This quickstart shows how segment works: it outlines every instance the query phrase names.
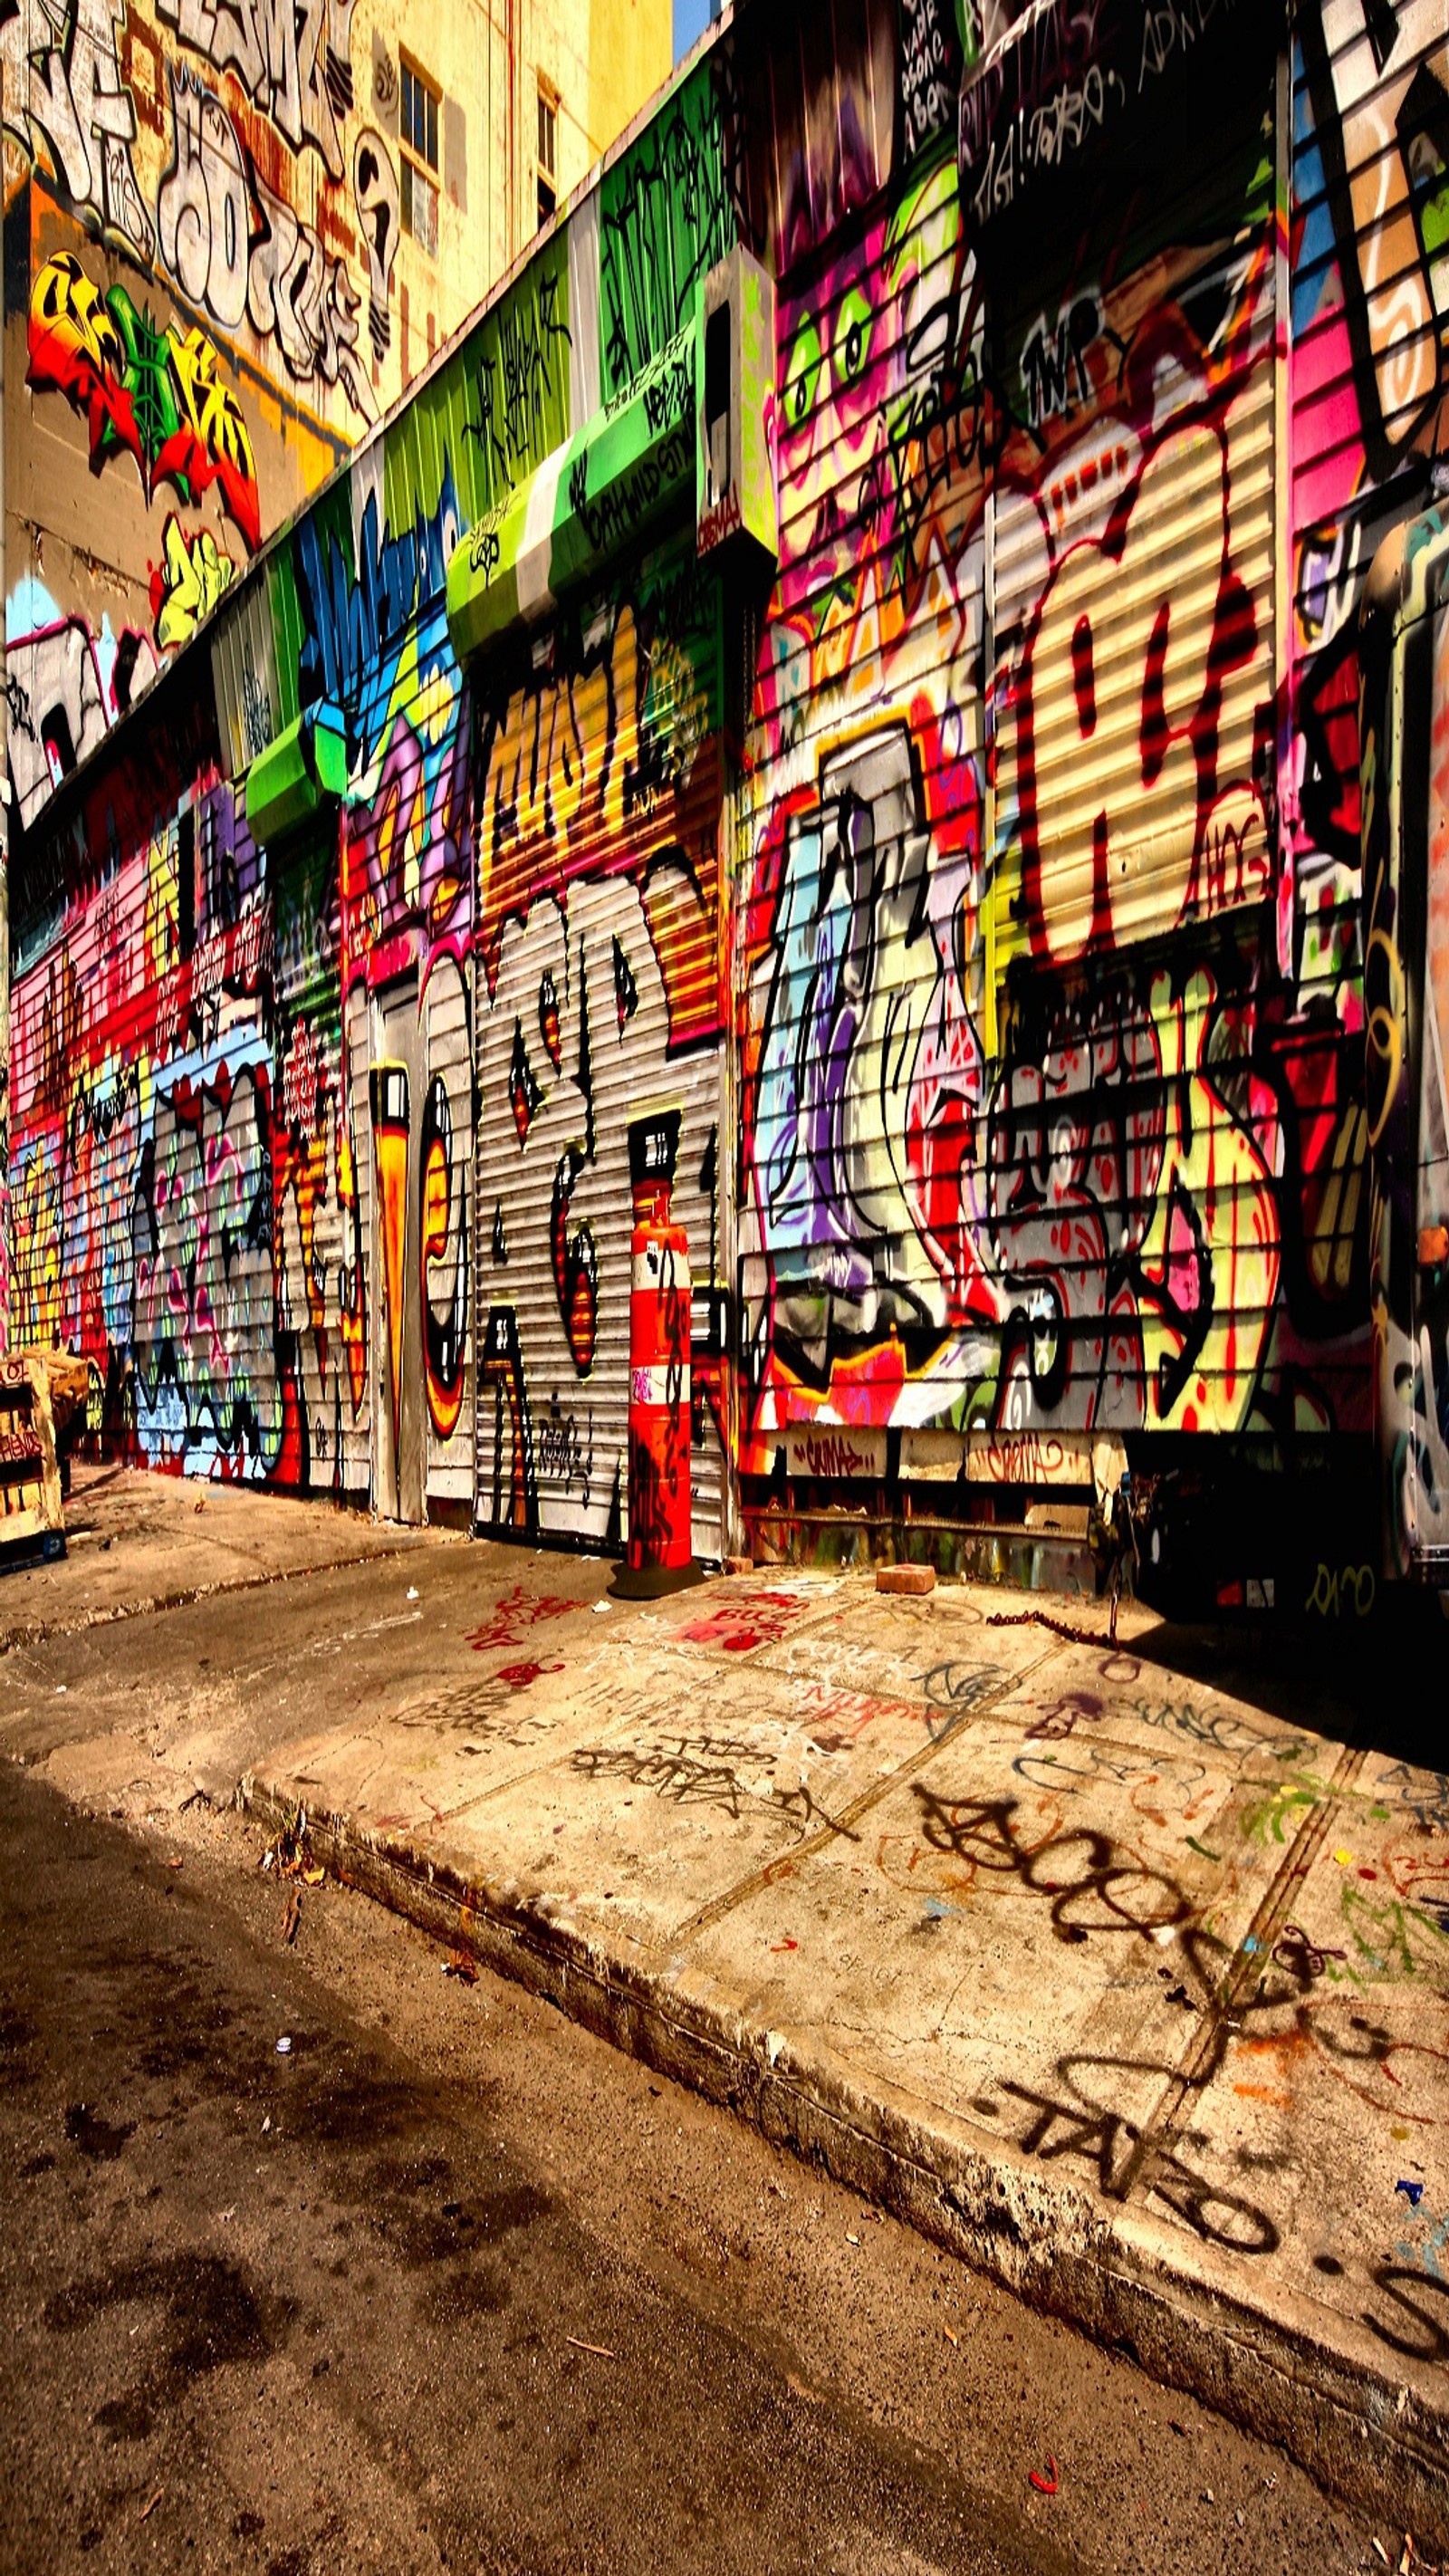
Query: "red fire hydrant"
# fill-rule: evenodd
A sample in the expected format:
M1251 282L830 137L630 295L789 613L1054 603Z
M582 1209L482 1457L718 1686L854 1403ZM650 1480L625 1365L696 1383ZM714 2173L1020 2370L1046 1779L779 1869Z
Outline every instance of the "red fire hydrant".
M691 1566L691 1398L690 1375L691 1289L686 1232L671 1219L669 1184L661 1181L651 1194L638 1192L632 1243L627 1564L631 1572L681 1572Z

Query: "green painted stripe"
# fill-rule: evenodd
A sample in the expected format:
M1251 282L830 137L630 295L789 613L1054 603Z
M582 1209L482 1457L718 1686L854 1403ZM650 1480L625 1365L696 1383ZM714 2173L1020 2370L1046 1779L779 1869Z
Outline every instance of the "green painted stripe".
M347 786L346 738L340 714L331 707L306 710L257 756L246 777L246 816L253 839L265 848L313 816L326 796L341 797Z
M695 477L695 328L692 320L641 373L626 395L605 406L579 434L555 451L506 503L486 513L459 539L447 571L449 637L460 662L495 642L523 620L545 616L563 593L602 573L619 554L647 534L682 495L693 509Z

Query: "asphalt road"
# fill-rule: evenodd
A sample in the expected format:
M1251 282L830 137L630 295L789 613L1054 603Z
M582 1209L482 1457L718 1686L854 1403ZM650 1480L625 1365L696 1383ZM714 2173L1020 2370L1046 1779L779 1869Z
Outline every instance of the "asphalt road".
M609 2570L968 2571L1333 2569L1376 2566L1362 2520L1332 2506L1286 2461L982 2282L770 2144L499 1982L444 1979L442 1952L335 1884L304 1890L295 1946L281 1940L287 1892L259 1871L256 1831L200 1809L148 1832L84 1814L10 1760L0 1767L0 2474L0 2569L211 2568L294 2576L325 2570L451 2568L504 2576L606 2576Z

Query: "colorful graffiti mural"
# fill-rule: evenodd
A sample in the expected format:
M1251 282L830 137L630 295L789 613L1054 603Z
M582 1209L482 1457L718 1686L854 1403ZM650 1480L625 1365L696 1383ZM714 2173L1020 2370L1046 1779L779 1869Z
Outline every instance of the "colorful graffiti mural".
M1442 417L1436 114L1449 54L1431 11L1309 0L1292 15L1204 19L1192 81L1156 18L1146 112L1065 122L1063 82L1119 72L1131 12L1073 17L1066 51L1012 49L1013 10L968 28L866 8L836 49L828 113L810 111L784 36L719 37L400 412L256 563L171 512L150 590L155 644L171 651L210 616L214 730L169 812L137 795L49 866L64 895L20 982L14 1155L18 1304L77 1336L127 1399L145 1453L218 1471L368 1485L387 1510L469 1506L483 1525L617 1542L625 1506L628 1260L641 1134L665 1134L692 1265L696 1543L711 1554L778 1477L884 1483L971 1453L1081 1460L1099 1436L1175 1458L1210 1435L1263 1465L1359 1456L1371 1422L1370 1213L1374 1104L1367 1087L1358 602L1377 541L1428 496ZM725 573L683 478L584 519L586 455L667 372L681 421L699 410L694 300L739 243L774 272L777 359L764 421L778 489L779 561ZM32 328L31 373L84 416L96 463L125 452L192 515L208 490L255 543L228 412L162 415L153 381L186 345L57 253ZM346 744L346 792L263 852L246 835L241 778L261 751L324 720ZM207 250L195 187L159 215L207 313L240 312L254 281L224 231L230 148L219 128ZM499 561L507 534L511 606L462 669L448 631L448 568L460 546ZM300 148L333 170L336 45L320 12L290 102ZM73 749L115 711L116 679L59 621L54 658L75 661ZM156 954L155 1010L139 1048L116 1040L131 944ZM367 176L383 303L393 211L378 164ZM67 764L60 726L32 715L38 788ZM203 152L210 113L191 69L171 82ZM196 14L177 30L192 55L241 42ZM259 54L240 74L254 103L281 77ZM544 584L524 540L543 527L552 550Z
M488 1364L478 1397L479 1516L488 1522L618 1539L626 1525L629 1297L635 1130L652 1115L669 1123L675 1215L687 1228L702 1309L714 1315L719 1249L717 1137L721 1113L719 640L711 584L676 550L652 565L636 592L599 616L542 682L519 689L487 720L479 754L479 976L478 1317ZM696 1422L695 1511L717 1553L722 1476L718 1353L704 1334Z
M1368 1071L1362 1123L1373 1166L1371 1294L1387 1564L1397 1572L1449 1549L1449 1365L1433 1268L1419 1273L1411 1135L1419 1131L1429 1207L1443 1114L1433 1055L1433 975L1402 951L1405 924L1421 901L1387 869L1386 809L1391 777L1427 780L1429 814L1423 818L1436 874L1444 859L1435 831L1439 686L1428 648L1394 727L1363 659L1359 611L1373 560L1387 535L1423 512L1413 543L1434 553L1436 483L1444 447L1443 164L1435 143L1449 89L1449 47L1440 13L1408 2L1374 17L1354 0L1324 0L1298 22L1293 84L1292 391L1292 626L1293 756L1282 786L1291 841L1301 968L1364 1038ZM1418 1068L1388 1057L1410 988L1424 982L1422 1095L1408 1108ZM1411 576L1421 607L1429 608L1426 559ZM1360 696L1367 681L1367 731L1360 737Z
M165 651L183 644L215 605L236 575L235 559L221 551L209 529L198 529L188 535L173 512L165 522L162 565L152 568L150 590L156 642Z
M0 31L5 124L26 157L48 169L78 207L83 208L105 232L125 242L144 259L150 255L154 237L135 163L138 123L134 98L123 76L117 48L126 28L126 10L114 0L76 0L74 5L55 13L41 0L21 0Z
M304 29L227 12L152 16L142 5L40 9L25 2L0 31L4 71L8 260L29 267L25 292L14 300L25 345L15 360L33 401L8 453L9 564L18 588L7 603L7 639L35 664L56 664L54 628L25 623L20 601L34 579L59 601L75 674L98 662L101 684L86 692L85 725L35 727L11 783L30 816L214 604L234 563L223 527L251 553L263 533L345 449L353 424L377 418L372 368L355 359L360 292L347 274L353 215L337 121L351 110L350 11L321 12ZM330 242L293 216L290 157L306 147L321 154L326 171L307 197ZM146 635L147 654L114 691L105 667L125 634ZM182 530L170 517L159 542L151 515L163 491L201 521ZM285 422L268 396L271 376L311 413ZM177 44L208 57L208 85L193 62L166 59ZM81 446L64 428L63 404L80 424ZM92 507L76 465L98 480ZM375 151L368 185L375 198L381 180Z
M432 11L420 27L383 1L360 17L353 0L322 0L300 11L226 0L19 0L0 24L10 388L26 383L6 444L8 639L40 649L41 628L23 624L18 603L29 581L41 582L105 666L110 635L146 634L153 664L178 650L214 608L234 565L308 502L530 241L537 213L518 148L536 112L538 78L558 79L551 184L562 195L583 175L584 157L621 131L669 60L668 0L637 0L625 43L592 28L586 0L540 0L525 47L480 0ZM521 295L491 419L507 440L541 394ZM33 813L73 767L57 731L23 783ZM102 685L88 711L107 726L125 706Z
M1326 1431L1363 1425L1365 1149L1356 1007L1277 959L1277 920L1293 906L1276 843L1270 431L1275 332L1270 74L1177 204L1115 173L1111 274L1095 275L1084 239L1064 300L1021 287L988 359L979 260L946 169L905 191L781 317L781 559L756 706L767 762L757 783L742 1213L755 1469L765 1471L792 1420L984 1429Z
M175 324L159 333L142 317L123 286L100 291L73 254L61 254L46 263L35 280L30 307L28 384L58 391L88 423L92 469L126 451L138 464L148 502L162 483L171 483L184 501L193 504L215 483L248 548L255 549L260 537L260 502L251 440L238 400L217 378L217 353L198 329L183 335Z
M98 638L81 616L66 617L44 585L31 580L17 592L15 630L7 637L6 682L9 769L15 807L21 826L30 826L54 788L91 751L155 673L157 662L150 638L129 628L117 639L105 618Z

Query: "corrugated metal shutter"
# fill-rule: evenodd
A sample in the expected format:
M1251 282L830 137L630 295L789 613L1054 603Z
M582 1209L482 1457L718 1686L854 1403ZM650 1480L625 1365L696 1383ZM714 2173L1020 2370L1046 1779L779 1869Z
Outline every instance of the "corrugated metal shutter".
M227 774L241 780L252 762L282 728L268 576L265 569L248 576L239 599L221 610L211 644L214 694Z
M147 1459L202 1473L261 1480L283 1465L287 1426L274 1327L271 989L276 968L273 900L231 789L221 787L169 825L147 849L143 949L159 982L149 1088L152 1111L131 1199L138 1430Z
M310 838L272 861L277 937L273 1119L274 1256L280 1364L293 1383L299 1416L295 1445L284 1463L287 1478L319 1490L356 1494L368 1492L367 1415L362 1372L364 1311L360 1237L349 1182L352 1157L347 1076L342 1054L337 942L336 823L330 813Z
M359 456L330 516L299 550L303 591L323 601L314 675L349 701L351 774L345 817L346 920L341 969L352 994L346 1022L353 1039L353 1173L371 1306L363 1348L373 1356L375 1506L412 1518L434 1504L472 1505L474 1445L470 1312L473 1128L470 1012L472 875L468 697L448 638L443 578L460 524L447 438L465 393L458 360L412 406L395 446ZM405 1244L392 1243L386 1263L370 1229L378 1170L368 1085L372 1068L397 1063L405 1075L393 1106L406 1105L404 1163ZM396 1323L402 1380L391 1426L391 1324ZM396 1318L384 1313L378 1284L386 1276L402 1302Z
M1319 1335L1335 1320L1344 1341L1333 1412L1340 1426L1366 1420L1368 1288L1363 1219L1369 1200L1368 1116L1363 1096L1363 920L1359 609L1367 573L1383 537L1430 500L1431 459L1442 447L1443 325L1449 290L1444 261L1444 121L1449 80L1449 27L1441 0L1415 0L1384 13L1358 0L1323 0L1297 13L1301 42L1294 55L1292 202L1291 502L1293 755L1284 779L1284 822L1293 861L1293 923L1300 1002L1317 1026L1300 1050L1293 1088L1303 1104L1305 1215L1313 1229L1309 1275L1320 1300ZM1328 1039L1341 1032L1333 1064Z
M274 665L277 687L279 732L296 719L302 704L300 683L309 628L297 591L296 549L300 532L308 523L304 517L290 541L280 544L266 559L266 584L274 643ZM336 506L345 487L339 485L318 504L325 520Z
M145 852L128 858L106 884L67 912L63 936L13 987L11 1017L12 1345L61 1343L92 1360L111 1394L113 1422L135 1334L133 1214L149 1100L158 961L146 938L151 869Z
M1272 637L1272 381L1266 351L1227 422L1165 418L1146 442L1109 417L1103 424L1095 492L1085 489L1082 464L1051 478L1043 496L1001 498L995 525L998 633L1024 635L1016 670L1015 717L1002 748L1001 796L1015 801L1023 840L1020 909L998 926L1000 963L1023 944L1054 964L1125 946L1268 892L1266 820L1254 788L1254 715L1266 698L1264 652ZM1204 811L1200 791L1200 737L1209 695L1221 688L1215 765L1229 801ZM1184 384L1185 408L1196 409L1201 387Z
M961 1182L981 1076L974 1025L984 754L981 676L984 594L977 329L952 169L939 166L899 193L889 218L851 229L824 274L779 296L781 571L760 651L749 789L746 931L749 1027L744 1056L740 1276L750 1371L745 1467L769 1471L776 1433L792 1420L928 1421L980 1370Z
M373 1224L371 1275L374 1507L383 1518L417 1524L426 1517L426 1400L423 1369L421 1140L423 1087L417 977L407 973L372 987L370 996L369 1153Z
M1245 1116L1252 1038L1242 1011L1273 880L1264 790L1273 755L1275 698L1273 92L1267 75L1234 124L1170 185L1094 213L1092 267L1026 238L990 278L991 334L984 346L949 173L927 173L780 306L782 551L757 701L742 1267L752 1382L746 1471L768 1472L788 1421L1205 1425L1246 1419L1278 1287L1274 1178ZM975 435L988 365L1010 407L986 495ZM983 763L981 677L996 721L992 777Z
M1391 492L1382 494L1377 473L1368 473L1360 387L1367 397L1368 429L1378 465L1387 464L1375 369L1368 359L1365 278L1353 253L1354 225L1330 51L1358 85L1359 46L1352 31L1360 12L1329 6L1303 11L1302 42L1294 51L1292 187L1291 520L1293 559L1292 676L1295 736L1303 749L1283 780L1284 823L1293 853L1296 906L1302 925L1299 969L1306 984L1332 989L1344 967L1361 973L1358 606L1362 582L1388 515L1400 517L1414 506L1391 467ZM1419 372L1410 332L1408 376ZM1346 265L1340 257L1340 240L1351 248Z
M1313 415L1313 433L1294 441L1303 472L1319 479L1318 500L1352 491L1363 461L1377 483L1408 462L1436 412L1441 394L1440 330L1449 288L1443 269L1443 120L1449 77L1449 33L1442 0L1401 0L1390 10L1367 0L1317 0L1297 13L1302 48L1296 55L1294 190L1301 245L1295 269L1295 398L1300 424ZM1324 515L1310 502L1309 519Z
M1114 283L1046 294L1010 316L1007 367L1042 451L1030 477L1001 472L992 511L993 635L998 732L991 999L1001 1057L986 1121L984 1214L1003 1321L995 1419L1012 1428L1189 1430L1247 1425L1281 1281L1281 1228L1271 1172L1249 1112L1256 963L1272 956L1273 865L1264 792L1272 757L1276 679L1271 85L1201 165L1138 215Z
M719 632L716 584L695 574L691 548L673 554L575 637L557 636L558 677L548 668L483 724L476 962L479 1122L477 1146L478 1524L533 1529L618 1545L626 1533L632 1122L671 1111L680 1121L673 1211L688 1233L696 1292L696 1433L692 1490L697 1553L720 1554L723 1471L715 1404L703 1383L711 1273L718 1280L721 1092L719 904Z
M12 1019L15 1114L14 1339L61 1339L93 1360L108 1391L108 1429L129 1411L147 1461L188 1472L258 1480L275 1470L283 1445L282 1404L275 1363L270 1135L272 1060L264 1016L273 968L273 910L225 788L157 827L68 917L63 940L16 986ZM202 872L210 840L226 852L232 909L217 916Z
M1264 240L1241 230L1193 272L1180 254L1178 292L1184 306L1227 312L1240 301L1244 264L1257 258L1264 284L1237 345L1201 352L1195 326L1176 328L1169 310L1152 366L1151 400L1080 399L1121 328L1093 291L1065 301L1060 314L1018 316L1009 335L1046 454L1038 475L1015 491L1003 474L993 502L994 648L999 687L1008 681L999 742L997 837L1006 858L994 914L998 970L1024 952L1051 966L1109 953L1267 895L1271 871L1260 785L1266 741L1254 735L1273 694L1274 582L1272 290ZM1207 226L1190 199L1155 218L1153 232L1188 243Z

